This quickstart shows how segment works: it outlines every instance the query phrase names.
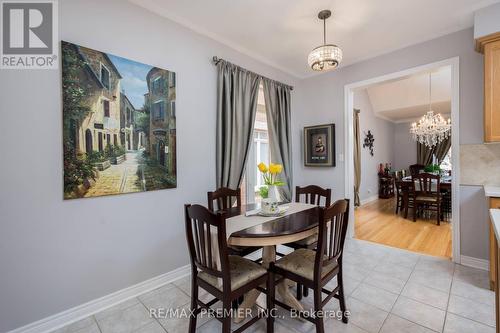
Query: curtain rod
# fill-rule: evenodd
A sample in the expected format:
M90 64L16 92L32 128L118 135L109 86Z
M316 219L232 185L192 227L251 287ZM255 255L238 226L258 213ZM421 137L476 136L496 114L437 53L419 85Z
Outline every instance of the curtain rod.
M294 88L293 86L283 83L273 79L268 78L257 73L255 73L251 71L234 64L233 65L238 67L245 71L253 73L257 75L263 79L265 79L279 84L290 88L290 90L293 90ZM212 61L214 65L218 65L223 60L227 62L227 61L221 58L216 57L218 56L213 56Z

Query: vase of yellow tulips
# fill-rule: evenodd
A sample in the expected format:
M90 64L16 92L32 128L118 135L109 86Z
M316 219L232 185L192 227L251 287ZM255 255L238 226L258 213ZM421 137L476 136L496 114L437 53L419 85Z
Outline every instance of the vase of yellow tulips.
M276 203L280 201L280 197L278 189L278 186L283 186L285 183L279 178L279 174L283 171L283 165L279 164L270 163L268 167L265 163L261 163L257 166L262 175L264 182L265 186L260 188L260 194L263 199L263 202Z

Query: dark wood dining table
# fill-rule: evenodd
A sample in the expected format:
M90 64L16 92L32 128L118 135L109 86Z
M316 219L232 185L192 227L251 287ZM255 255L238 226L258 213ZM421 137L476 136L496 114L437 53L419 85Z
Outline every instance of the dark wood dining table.
M311 205L311 207L282 216L278 216L259 224L231 233L228 239L228 245L235 246L263 246L262 261L262 265L267 268L270 262L276 261L276 246L304 239L317 233L319 214L319 207ZM282 297L286 304L298 310L304 310L302 305L289 290L291 285L294 284L290 281L285 281L276 286L277 291ZM240 208L232 208L226 211L228 219L226 223L231 223L231 217L244 216L245 212L256 209L256 205L247 205ZM240 309L246 310L252 308L260 294L258 290L254 290L245 295L243 303L240 305ZM242 321L247 311L237 311L238 315L235 319L236 323ZM296 203L290 203L283 206L293 205Z

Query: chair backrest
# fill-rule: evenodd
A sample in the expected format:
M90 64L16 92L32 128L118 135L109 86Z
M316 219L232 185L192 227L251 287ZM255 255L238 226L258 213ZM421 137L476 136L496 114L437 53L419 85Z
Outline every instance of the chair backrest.
M185 204L185 225L187 242L192 265L193 274L200 270L218 278L223 278L223 288L225 289L228 284L230 289L229 264L227 245L225 219L226 221L226 212L213 213L203 206ZM220 261L220 267L217 266Z
M314 270L314 277L315 281L321 280L321 272L324 267L335 263L341 261L348 224L349 214L349 199L344 199L336 201L332 206L320 209L319 216L318 231L318 239Z
M420 174L425 168L425 166L420 164L414 164L409 166L410 174L412 176L414 176Z
M331 189L325 189L316 185L311 185L303 187L296 186L295 202L301 202L301 194L305 199L305 203L313 204L319 206L325 207L329 207L331 202ZM324 198L324 205L321 204L321 199Z
M412 177L412 181L414 185L414 189L419 195L432 196L437 196L439 199L440 187L440 176L428 173L422 173Z
M239 188L235 190L226 187L222 187L212 192L207 192L208 202L208 206L209 210L213 211L222 210L226 210L229 208L233 207L234 202L236 201L236 207L241 207L241 191ZM214 207L214 201L218 202L217 203L217 208Z

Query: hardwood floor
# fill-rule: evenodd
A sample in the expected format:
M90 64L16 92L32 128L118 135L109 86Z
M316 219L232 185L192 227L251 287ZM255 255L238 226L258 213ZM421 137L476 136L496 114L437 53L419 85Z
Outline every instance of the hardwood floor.
M451 223L442 221L440 226L436 225L435 218L425 219L417 218L416 222L412 221L410 212L407 220L401 214L395 215L395 199L378 199L378 200L368 203L355 210L355 238L399 248L430 255L451 258L452 244L452 238Z

